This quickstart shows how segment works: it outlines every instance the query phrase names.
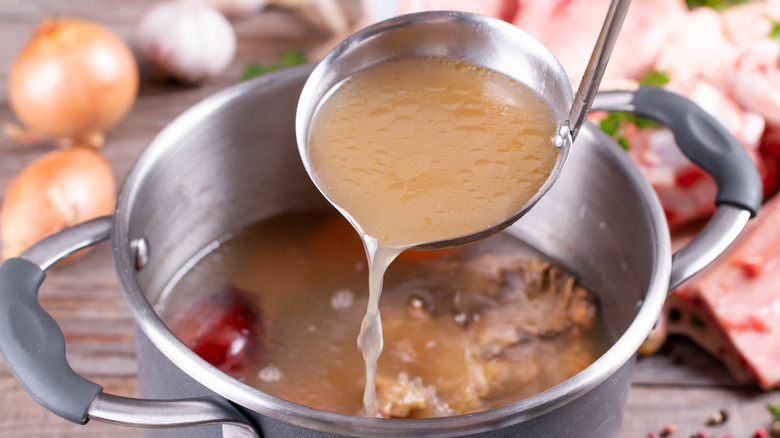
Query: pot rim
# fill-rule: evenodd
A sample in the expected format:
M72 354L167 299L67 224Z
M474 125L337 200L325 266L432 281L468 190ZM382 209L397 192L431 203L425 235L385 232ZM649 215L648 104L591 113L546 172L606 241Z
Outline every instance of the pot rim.
M633 161L617 147L610 147L612 140L591 125L584 125L579 137L579 142L586 138L596 142L626 171L632 187L643 200L653 228L649 230L655 243L652 276L644 300L630 325L608 350L587 368L564 382L534 396L500 407L469 414L440 418L418 419L385 419L361 417L325 411L297 404L263 392L229 376L208 363L184 345L162 321L144 294L135 274L129 231L131 212L140 187L154 164L177 139L180 133L207 122L210 115L219 111L235 101L265 88L295 80L304 80L313 69L313 65L305 65L270 74L231 87L205 99L184 112L158 134L134 164L121 188L114 216L111 243L115 267L120 285L137 324L150 341L173 363L192 378L213 392L243 407L268 417L298 426L330 433L367 436L407 435L422 436L448 436L478 433L510 426L544 414L576 399L609 377L631 359L652 328L661 310L668 288L671 271L671 243L662 208L652 188Z

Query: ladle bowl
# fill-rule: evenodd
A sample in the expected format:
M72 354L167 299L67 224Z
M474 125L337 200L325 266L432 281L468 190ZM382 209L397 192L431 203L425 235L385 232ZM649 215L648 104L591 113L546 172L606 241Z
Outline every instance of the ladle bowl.
M305 84L299 101L295 124L298 147L306 170L325 197L333 202L319 184L309 157L308 141L312 119L321 105L338 86L359 71L379 64L400 59L431 58L463 62L504 74L534 90L545 102L553 112L557 134L554 141L558 149L558 157L552 172L540 189L521 209L490 228L470 234L432 242L422 242L414 249L438 249L460 245L480 239L504 229L528 211L551 187L560 173L569 154L572 138L568 125L569 111L574 101L574 94L570 80L560 63L548 49L524 31L499 19L475 14L449 11L434 11L402 16L375 24L357 32L338 45L319 63ZM359 226L346 210L335 205L359 231Z

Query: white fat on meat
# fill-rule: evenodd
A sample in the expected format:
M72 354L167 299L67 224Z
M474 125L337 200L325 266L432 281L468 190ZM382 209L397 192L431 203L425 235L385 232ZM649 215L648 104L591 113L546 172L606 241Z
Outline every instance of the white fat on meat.
M737 102L743 107L759 114L765 118L768 125L775 127L780 127L780 72L778 68L778 61L780 57L780 45L777 41L762 39L753 42L740 54L733 69L732 84L732 94Z
M721 13L721 18L725 35L735 44L742 46L759 39L767 38L770 34L772 30L772 21L780 21L780 0L766 0L762 1L753 1L739 5L731 6Z
M711 8L704 7L695 9L684 15L684 19L675 27L666 43L665 47L654 66L654 70L666 72L674 81L686 83L705 81L722 90L728 90L730 74L739 52L737 47L725 34L719 13Z
M560 61L575 86L579 83L584 72L608 9L611 0L520 0L520 10L513 23L532 35L548 48ZM682 0L634 0L629 9L603 79L631 78L638 79L651 68L664 48L669 35L685 17L687 8Z

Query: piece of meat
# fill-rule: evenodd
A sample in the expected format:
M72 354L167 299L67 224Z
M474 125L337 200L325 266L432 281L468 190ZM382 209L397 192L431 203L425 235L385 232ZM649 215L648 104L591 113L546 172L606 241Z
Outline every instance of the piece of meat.
M661 52L653 67L654 70L666 72L672 80L681 83L686 87L695 82L704 81L724 91L729 89L730 74L739 52L737 48L725 34L719 13L709 7L699 7L684 15L684 19L675 26L665 43L665 47Z
M780 0L764 0L762 1L753 1L742 4L734 5L724 10L721 14L721 18L725 35L734 43L741 46L759 39L767 38L770 34L772 30L772 21L780 21Z
M575 87L579 84L586 67L610 4L610 0L520 0L520 9L513 23L532 35L549 49L563 65ZM637 79L651 69L662 50L667 47L666 41L671 32L685 16L687 9L683 0L634 0L629 8L604 77L606 81L625 78Z
M517 255L486 254L464 258L444 254L437 258L411 260L408 268L416 267L426 274L422 279L412 274L409 279L386 283L385 296L408 301L408 307L400 312L396 306L387 306L383 312L384 352L380 358L376 383L380 413L387 417L434 417L467 413L505 404L547 389L586 368L599 354L587 331L596 324L595 295L576 285L574 278L548 263Z
M759 114L765 118L768 125L774 128L780 128L780 71L777 66L780 58L780 45L777 41L766 39L760 39L751 43L741 51L732 67L733 71L731 75L732 85L731 94L737 102L745 109Z
M537 338L552 338L568 331L583 331L592 327L595 322L596 315L595 296L583 288L575 286L573 277L547 263L532 261L525 266L523 273L526 292L507 294L501 297L497 306L485 309L480 312L479 320L474 322L471 326L482 357L491 358L500 354L508 347ZM518 281L515 270L508 281Z
M763 186L764 200L768 199L776 193L780 187L780 129L775 129L768 127L764 134L759 149L759 153L761 160L759 163L758 170L761 176Z
M379 412L383 418L409 418L414 411L420 411L426 409L435 397L435 389L423 386L422 379L418 377L412 380L409 379L408 374L403 372L399 374L397 379L389 379L379 375L376 379L377 401Z
M379 412L382 416L411 418L428 417L439 417L482 410L485 406L479 396L485 378L481 375L481 365L469 352L471 343L465 331L448 315L415 314L410 315L387 313L383 314L384 351L380 357L376 382Z
M236 288L231 288L197 302L181 314L180 318L171 325L173 331L186 346L212 365L231 375L239 375L250 367L252 356L264 343L260 314L254 305L251 297L248 293Z
M669 332L687 335L723 362L734 376L742 380L749 378L757 382L764 390L780 386L780 287L780 239L780 198L775 197L765 204L758 217L752 221L731 249L704 272L695 277L673 292L665 305L665 315L672 315L667 321Z

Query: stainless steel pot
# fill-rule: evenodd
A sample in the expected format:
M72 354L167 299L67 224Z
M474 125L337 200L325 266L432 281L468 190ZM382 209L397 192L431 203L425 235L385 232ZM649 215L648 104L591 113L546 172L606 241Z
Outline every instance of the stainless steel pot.
M49 410L80 424L91 419L139 427L218 426L166 430L166 435L212 436L222 431L224 435L320 437L338 435L365 436L501 436L617 437L625 405L635 353L657 318L667 291L713 260L734 239L760 203L760 180L743 149L699 109L675 96L655 90L601 95L595 106L642 112L672 124L680 138L698 147L693 155L717 175L721 193L717 213L698 237L673 258L665 218L652 189L626 154L596 127L585 126L573 147L568 165L557 183L532 211L508 229L570 269L599 294L600 310L616 340L608 351L584 371L545 392L506 406L468 415L424 420L375 419L336 414L298 405L261 392L217 370L184 346L160 320L152 304L198 252L229 232L288 209L327 204L304 172L295 143L294 120L297 98L312 67L304 66L272 74L228 89L191 108L158 135L135 164L122 188L115 215L79 225L42 241L19 257L0 265L0 351L24 388ZM71 252L110 237L118 280L136 319L140 385L145 401L102 393L101 387L77 375L65 362L63 333L38 304L37 291L46 269Z

